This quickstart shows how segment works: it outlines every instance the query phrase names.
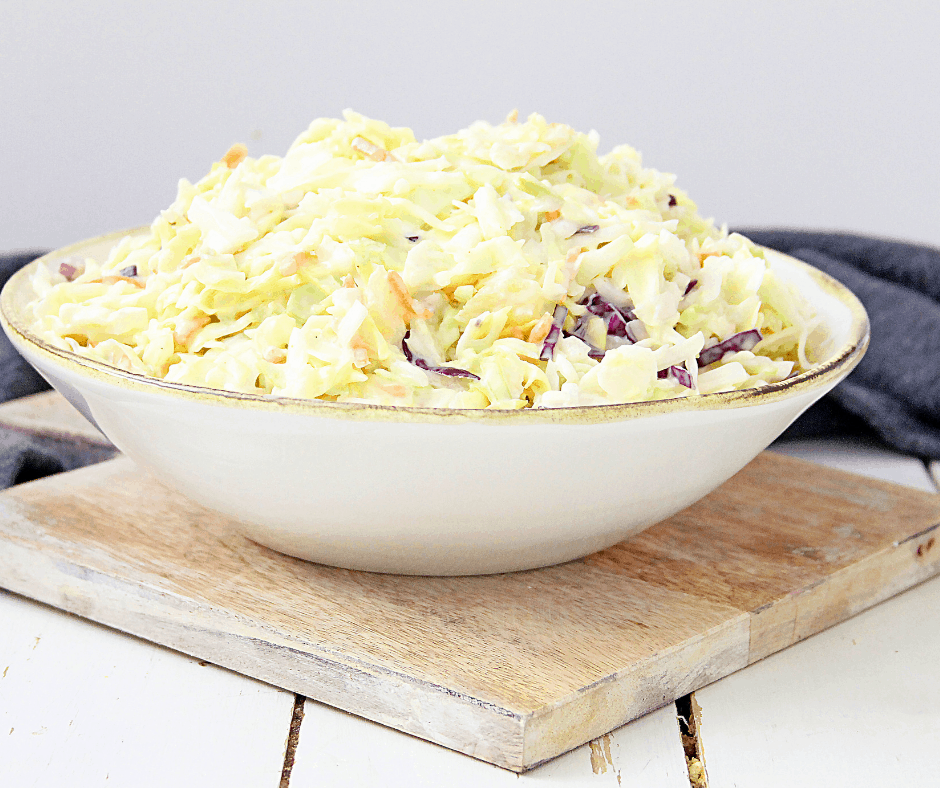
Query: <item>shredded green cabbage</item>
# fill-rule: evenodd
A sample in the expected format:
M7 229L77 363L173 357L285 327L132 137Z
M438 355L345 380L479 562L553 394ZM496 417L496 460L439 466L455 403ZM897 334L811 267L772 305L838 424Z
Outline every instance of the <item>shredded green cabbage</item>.
M808 368L807 339L818 323L811 308L747 239L714 227L669 175L643 167L638 152L624 145L598 157L598 138L534 116L494 126L481 121L451 136L418 143L411 132L346 111L343 120L317 119L282 157L251 158L237 145L196 185L181 179L175 202L155 219L148 233L123 239L105 260L59 260L36 269L31 317L37 334L52 345L129 371L174 382L258 394L349 402L458 408L558 407L652 400L761 386ZM757 329L763 337L751 350L732 352L700 369L699 354L736 334ZM546 342L558 306L566 309L561 334ZM608 311L587 310L592 297Z

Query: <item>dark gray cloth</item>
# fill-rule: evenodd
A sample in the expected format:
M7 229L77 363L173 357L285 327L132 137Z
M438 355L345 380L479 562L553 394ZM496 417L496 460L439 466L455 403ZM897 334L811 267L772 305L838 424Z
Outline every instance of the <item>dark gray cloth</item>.
M886 443L902 451L925 458L940 459L940 250L926 246L850 234L776 230L742 229L755 242L797 257L828 273L848 287L860 298L870 316L872 337L868 352L851 376L799 420L786 435L791 437L871 430Z
M0 331L0 403L50 388L44 379L15 351L3 331ZM43 253L38 250L0 254L0 289L5 284L11 275L21 267Z
M65 471L72 470L109 459L117 452L113 447L98 445L79 439L72 440L37 436L0 427L0 489Z
M85 442L37 436L0 427L0 489L60 472L73 469L108 459L116 453L114 449ZM0 330L0 402L40 392L49 388L44 379L30 367L14 349L4 333ZM41 253L39 250L0 255L0 288L13 273Z

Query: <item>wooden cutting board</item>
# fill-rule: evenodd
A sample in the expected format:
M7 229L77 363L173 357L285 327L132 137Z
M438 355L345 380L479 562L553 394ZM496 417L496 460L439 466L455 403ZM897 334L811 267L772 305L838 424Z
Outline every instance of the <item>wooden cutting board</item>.
M940 571L940 497L765 452L714 494L632 539L584 559L551 568L488 577L426 578L375 575L314 565L275 553L242 537L234 524L171 492L123 458L22 485L0 494L0 583L2 587L516 771L528 769L840 621Z

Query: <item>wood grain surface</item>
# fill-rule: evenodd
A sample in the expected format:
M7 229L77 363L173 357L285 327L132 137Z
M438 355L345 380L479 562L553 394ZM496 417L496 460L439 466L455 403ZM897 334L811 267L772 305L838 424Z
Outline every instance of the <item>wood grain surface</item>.
M765 453L707 499L625 543L581 560L541 570L486 577L426 578L375 575L314 565L277 554L242 537L235 525L172 493L123 458L14 488L0 495L0 586L513 770L528 769L833 624L939 571L940 497Z

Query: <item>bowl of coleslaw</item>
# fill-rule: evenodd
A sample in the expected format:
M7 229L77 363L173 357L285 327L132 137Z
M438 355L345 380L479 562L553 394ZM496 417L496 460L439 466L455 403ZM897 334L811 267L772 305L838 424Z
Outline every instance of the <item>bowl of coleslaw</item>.
M868 345L868 321L860 302L841 284L802 262L757 246L706 221L672 177L644 167L638 154L625 145L598 156L597 137L533 117L473 126L454 135L418 143L411 133L348 112L343 120L316 120L283 157L251 158L236 145L196 184L181 180L176 200L148 227L85 241L42 257L13 276L0 297L0 320L13 345L122 451L174 489L240 522L247 537L287 554L345 568L411 574L473 574L522 570L570 560L614 544L693 503L734 474L855 367Z

